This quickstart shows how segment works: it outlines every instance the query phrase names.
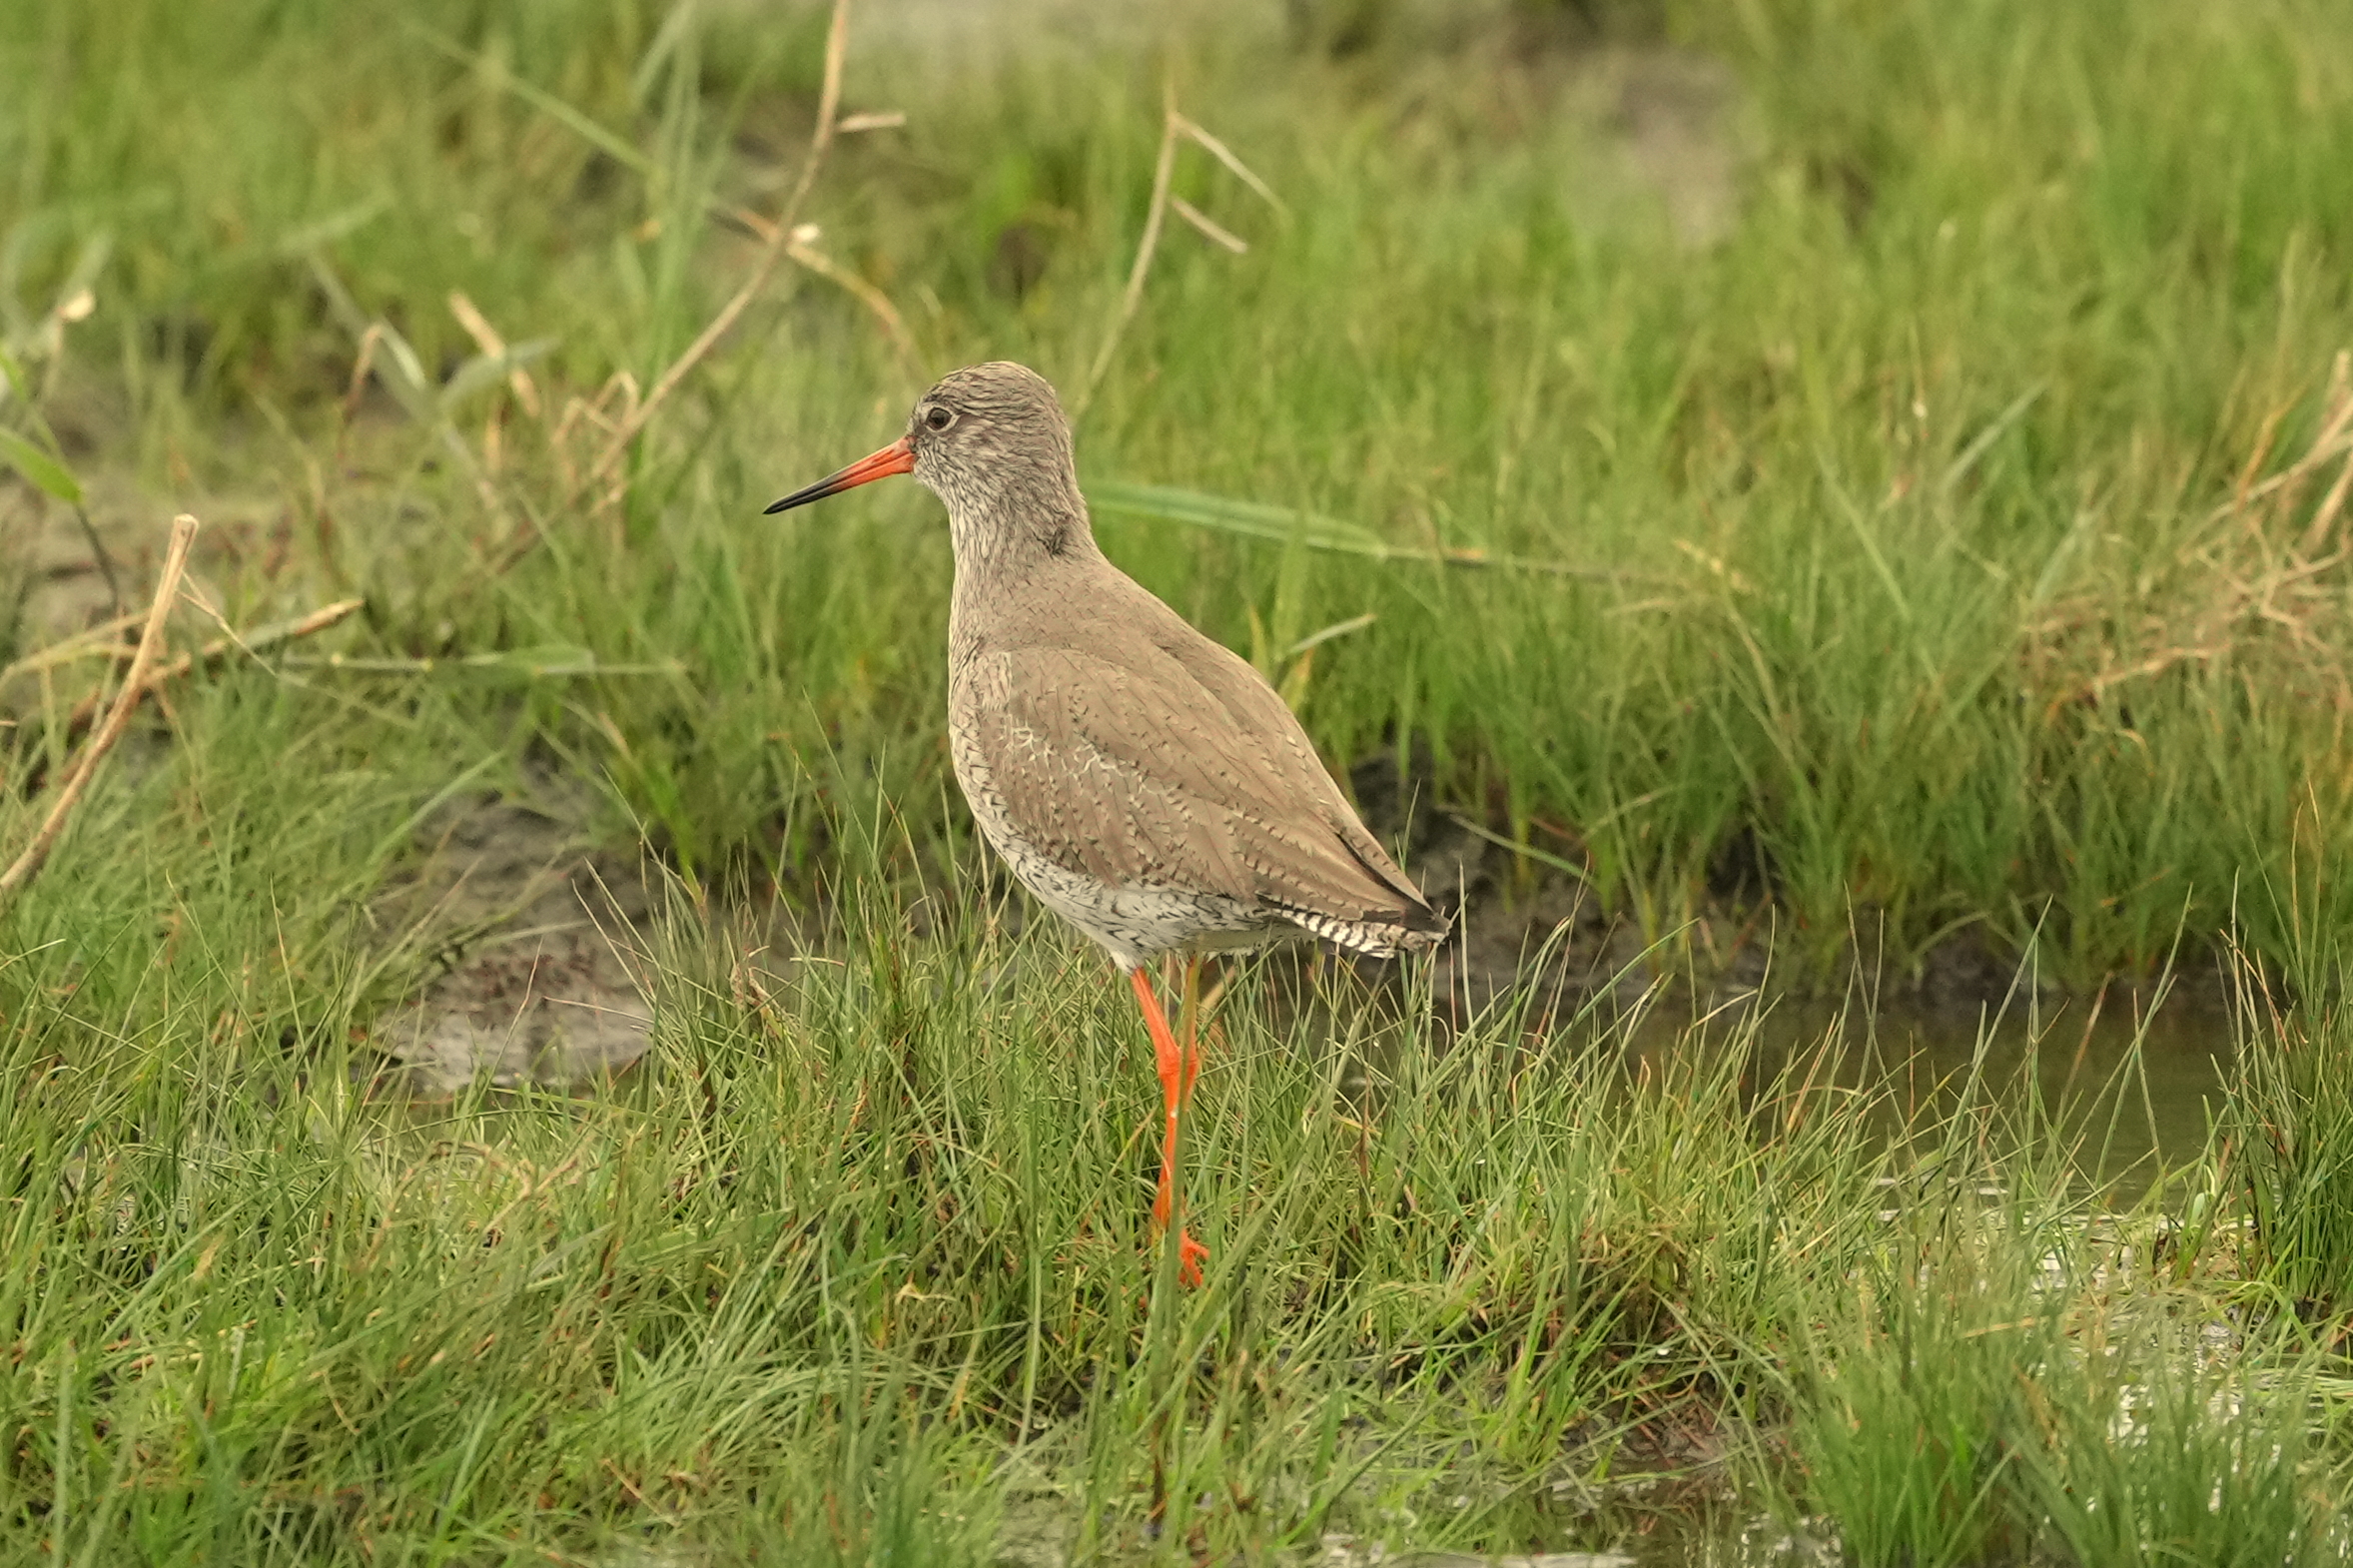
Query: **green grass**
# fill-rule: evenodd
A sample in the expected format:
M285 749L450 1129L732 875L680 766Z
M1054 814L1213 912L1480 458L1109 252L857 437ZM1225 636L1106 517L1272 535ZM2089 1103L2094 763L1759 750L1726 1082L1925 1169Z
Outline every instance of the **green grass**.
M773 212L797 171L822 73L824 17L595 1L410 7L398 25L329 3L35 3L0 33L0 422L20 472L86 499L133 596L171 509L206 518L197 579L241 627L361 595L365 612L318 642L174 683L164 724L127 742L0 935L0 1540L53 1561L990 1561L1001 1533L1050 1535L1087 1560L1297 1560L1327 1534L1496 1552L1625 1539L1625 1475L1712 1451L1746 1507L1812 1513L1855 1562L2324 1560L2317 1521L2344 1496L2334 1332L2349 1295L2341 952L2353 898L2342 451L2322 446L2353 304L2353 14L2328 3L1760 4L1611 10L1622 36L1714 56L1739 84L1737 216L1695 249L1628 182L1538 4L1480 25L1374 4L1359 49L1247 15L1175 23L1153 49L982 60L854 26L844 107L907 112L906 127L843 137L813 189L820 247L895 304L918 366L847 291L790 267L651 422L610 491L580 481L605 418L654 382L743 276L755 250L713 208ZM886 439L929 375L988 356L1023 358L1076 393L1110 333L1146 212L1164 83L1281 197L1277 210L1188 144L1174 189L1251 246L1233 257L1174 221L1080 432L1085 480L1191 496L1099 515L1106 548L1194 621L1279 673L1328 760L1428 753L1420 799L1541 850L1680 963L1691 917L1769 896L1784 978L1827 974L1861 911L1907 968L1957 932L2077 983L2236 942L2284 1002L2249 1012L2213 1148L2124 1215L2092 1218L2074 1122L1967 1084L1908 1133L1831 1048L1769 1053L1750 1023L1627 1066L1634 1021L1537 1028L1534 997L1440 1038L1416 975L1376 995L1345 974L1244 970L1225 1002L1187 1158L1209 1287L1186 1295L1146 1241L1151 1083L1133 1014L1095 956L1018 911L968 829L940 745L948 545L929 496L888 486L772 522L759 505ZM449 932L401 901L447 803L538 797L550 776L587 789L595 838L654 846L671 902L644 958L658 1023L648 1066L580 1098L482 1090L421 1107L364 1096L370 1036L438 972ZM31 835L97 662L0 686L0 847ZM38 651L48 584L23 485L0 498L0 661ZM778 906L816 941L755 995L737 962ZM534 414L449 308L457 290L529 357ZM1432 546L1571 568L1438 565Z
M2124 1213L2085 1201L2072 1174L2087 1164L2067 1107L2044 1107L2024 1077L2013 1089L1970 1075L1939 1125L1917 1131L1871 1253L1842 1274L1814 1276L1812 1302L1783 1363L1789 1449L1770 1474L1796 1527L1834 1536L1848 1563L2337 1563L2353 1550L2331 1514L2341 1471L2341 1359L2328 1333L2275 1309L2278 1270L2257 1243L2236 1260L2253 1266L2234 1290L2213 1267L2206 1234L2163 1213L2162 1193ZM2249 1061L2267 1056L2262 1041L2248 1041Z
M2328 1312L2353 1297L2353 1117L2342 1066L2347 1054L2347 1025L2341 991L2261 1015L2262 1048L2245 1053L2227 1125L2254 1245L2268 1280L2306 1311Z
M655 1070L587 1101L480 1095L437 1110L371 1104L346 1086L350 990L306 1023L322 1042L291 1058L268 1043L206 1033L214 993L232 977L194 946L159 963L110 1044L62 1059L21 1031L6 1066L28 1088L10 1108L9 1316L22 1349L4 1394L18 1455L0 1498L19 1535L98 1554L214 1552L231 1561L372 1552L378 1561L677 1536L796 1562L822 1546L861 1561L969 1557L1010 1494L1041 1491L1105 1549L1134 1547L1158 1487L1176 1540L1198 1528L1225 1550L1269 1551L1412 1500L1446 1480L1466 1445L1510 1485L1444 1532L1475 1540L1618 1390L1672 1386L1725 1361L1732 1332L1762 1333L1811 1268L1836 1267L1863 1242L1854 1196L1881 1160L1858 1118L1790 1080L1745 1084L1740 1050L1629 1090L1613 1057L1529 1055L1500 1021L1441 1054L1407 1021L1321 1044L1312 1022L1271 1034L1254 985L1230 1002L1217 1067L1203 1080L1193 1226L1216 1250L1207 1289L1176 1289L1147 1242L1146 1060L1119 992L1057 933L908 944L896 909L861 914L848 955L766 1005L736 1001L703 952L666 954ZM33 953L10 972L20 995L54 989L76 970L62 947ZM896 1528L943 1556L891 1559L879 1536Z
M1830 1522L1850 1563L1931 1565L2037 1560L2093 1565L2167 1561L2252 1564L2342 1562L2350 1548L2328 1513L2329 1402L2323 1359L2299 1347L2298 1336L2266 1327L2252 1344L2242 1327L2215 1320L2207 1298L2074 1277L2090 1255L2067 1226L2027 1221L2023 1237L2049 1250L2021 1248L2019 1211L1961 1202L1938 1224L1892 1240L1878 1265L1861 1269L1804 1344L1792 1398L1793 1493Z

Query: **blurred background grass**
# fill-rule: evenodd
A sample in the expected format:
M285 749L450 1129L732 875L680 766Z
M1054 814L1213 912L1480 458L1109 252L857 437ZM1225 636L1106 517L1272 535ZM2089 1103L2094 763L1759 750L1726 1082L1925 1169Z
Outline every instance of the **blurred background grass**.
M931 374L987 356L1026 359L1071 389L1104 340L1144 217L1163 86L1272 185L1281 213L1193 148L1175 189L1252 247L1237 258L1174 226L1081 436L1086 474L1312 510L1405 546L1480 549L1577 566L1584 576L1375 563L1120 514L1100 522L1113 555L1229 643L1274 645L1369 612L1374 624L1318 650L1302 710L1329 758L1430 752L1423 809L1455 807L1585 868L1597 895L1659 936L1709 905L1769 892L1827 949L1868 909L1914 957L1961 928L2079 980L2156 964L2185 925L2293 964L2299 931L2342 926L2347 836L2342 517L2312 529L2333 465L2275 505L2227 509L2238 488L2308 450L2347 329L2352 92L2332 5L1509 7L1428 13L1402 3L1225 13L884 11L856 21L844 109L904 111L905 126L844 137L807 211L826 254L895 301L920 364L907 363L852 296L792 267L648 434L618 513L592 526L497 377L477 378L447 411L470 443L501 424L505 516L379 392L339 448L337 408L366 323L394 328L436 385L477 352L444 301L461 290L511 343L547 341L548 408L623 372L646 387L739 278L755 245L709 207L773 205L799 163L822 57L823 16L791 9L417 6L395 23L337 6L36 7L6 41L8 206L1 288L28 346L68 282L93 284L95 309L31 375L68 455L153 506L243 496L291 535L279 573L225 572L247 599L359 587L381 640L412 654L553 643L617 661L682 658L685 679L573 691L629 739L550 711L519 725L604 770L686 867L772 861L789 793L766 740L796 711L851 755L892 754L887 795L933 814L945 549L920 494L862 496L810 521L755 522L755 503L880 442ZM528 510L565 545L489 581L474 546Z
M648 426L610 487L580 468L746 274L805 154L824 69L822 10L584 0L411 6L24 0L0 34L0 297L19 473L0 486L1 658L14 665L114 607L136 609L169 510L207 519L196 584L241 628L353 594L365 609L318 644L179 681L0 930L7 1530L57 1560L600 1560L986 1561L1006 1550L1272 1559L1334 1537L1499 1549L1633 1540L1624 1471L1699 1472L1837 1532L1855 1561L2319 1552L2336 1482L2331 1339L2353 1253L2339 969L2352 830L2340 355L2353 327L2353 13L2330 3L1754 3L856 8L841 108L888 121L841 137L812 190L805 247L892 308L791 263ZM1110 337L1144 223L1168 94L1279 198L1184 143L1172 188L1246 252L1173 220L1080 430L1106 548L1183 613L1283 678L1327 760L1531 849L1499 896L1525 900L1561 864L1648 941L1766 912L1784 976L1826 975L1859 925L1884 926L1901 974L1957 939L2084 985L2229 939L2285 1001L2240 1010L2247 1055L2211 1148L2124 1216L2097 1216L2064 1121L1966 1094L1891 1145L1889 1103L1802 1051L1782 1078L1751 1034L1629 1080L1523 996L1443 1043L1334 978L1321 1007L1240 989L1204 1090L1196 1197L1224 1273L1184 1300L1140 1257L1142 1055L1090 956L1018 921L969 836L941 745L947 544L928 495L888 486L771 522L759 505L889 438L931 375L990 356L1031 362L1076 396ZM657 1004L652 1070L579 1099L475 1091L422 1108L366 1097L370 1038L462 939L403 904L449 805L489 794L561 815L678 873L636 959ZM28 836L104 659L11 672L0 844ZM774 895L826 941L773 997L743 963ZM2185 1524L2163 1497L2228 1499Z

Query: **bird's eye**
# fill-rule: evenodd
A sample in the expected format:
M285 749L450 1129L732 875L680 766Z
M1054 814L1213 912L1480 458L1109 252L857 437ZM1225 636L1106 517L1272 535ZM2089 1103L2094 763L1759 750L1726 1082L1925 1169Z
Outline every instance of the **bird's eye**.
M926 428L934 432L944 431L955 422L957 415L950 409L944 406L935 405L926 412L923 421Z

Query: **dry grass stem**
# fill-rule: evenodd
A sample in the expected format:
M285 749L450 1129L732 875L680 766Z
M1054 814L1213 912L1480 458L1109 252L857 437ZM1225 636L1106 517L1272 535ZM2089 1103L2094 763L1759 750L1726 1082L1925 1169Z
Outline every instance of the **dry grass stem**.
M1219 140L1177 111L1172 84L1165 88L1164 123L1144 232L1114 320L1070 407L1073 422L1083 420L1136 314L1156 258L1167 215L1172 210L1211 242L1237 255L1248 252L1245 242L1173 193L1172 185L1179 140L1190 140L1205 150L1285 219L1289 214L1272 190Z
M177 597L193 539L200 525L195 517L184 513L176 516L160 577L137 651L110 713L59 790L48 816L25 849L0 877L0 913L42 867L100 764L121 736L148 683L152 667L163 646L166 622Z
M20 675L58 667L85 657L122 657L125 651L118 640L121 634L144 621L145 612L117 616L89 627L0 668L0 686Z
M363 607L366 600L356 598L338 601L287 621L266 624L243 634L223 624L226 635L210 640L192 654L184 654L152 670L145 679L143 691L160 693L161 687L198 667L215 668L235 649L257 657L268 649L309 636L339 623ZM69 744L88 733L97 713L99 696L95 693L76 704L63 726L62 739ZM117 660L136 657L136 650L117 645L98 650ZM221 619L208 603L203 605L207 613ZM28 659L29 667L46 668ZM34 656L35 660L46 660L45 654Z
M921 379L923 367L921 357L900 313L880 289L857 275L841 268L812 246L788 240L784 253L798 265L843 289L860 301L879 322L912 378Z
M877 319L911 377L922 379L922 359L903 317L885 293L867 280L841 267L814 246L819 233L815 225L799 225L785 235L783 254L797 265L851 294ZM732 208L726 214L765 243L774 244L780 226L746 209Z
M727 209L764 241L746 280L641 397L634 377L618 372L593 400L568 399L548 438L563 481L558 509L567 509L588 493L590 509L601 513L619 504L627 489L619 470L624 456L655 413L760 295L795 242L796 220L837 134L846 129L877 129L888 116L839 117L840 89L847 44L849 0L836 0L829 29L822 90L809 150L794 185L777 218L770 220ZM792 257L854 293L885 322L902 354L913 354L902 323L887 300L852 276ZM504 572L540 543L542 531L533 521L514 531L489 563L493 572ZM589 426L605 433L598 455L582 469L571 458L568 439ZM461 297L451 297L454 313Z
M1247 254L1247 243L1215 223L1182 198L1172 195L1170 201L1172 208L1205 238L1234 254Z
M1164 113L1164 129L1157 156L1153 186L1146 223L1117 314L1070 409L1073 423L1083 420L1139 306L1157 251L1171 192L1179 126L1172 91Z
M191 672L196 666L216 666L234 649L256 657L271 648L315 634L342 622L364 606L365 599L353 598L333 602L295 618L263 625L243 634L225 626L225 635L208 641L193 653L182 655L152 671L145 682L150 689Z
M1242 162L1222 141L1188 118L1178 114L1175 119L1178 130L1214 157L1230 172L1271 207L1281 217L1287 221L1290 212L1268 185Z
M375 354L384 334L383 323L371 323L362 332L345 395L341 404L336 447L334 457L336 466L341 467L346 459L346 442L374 365Z
M842 71L846 50L849 0L836 0L829 30L822 90L810 150L792 193L774 223L774 232L743 285L660 377L641 404L621 424L590 471L591 481L612 473L653 413L706 356L762 291L783 256L800 208L810 191L835 134Z
M503 338L480 313L467 296L454 290L446 299L452 316L473 341L484 356L493 360L505 358L509 348ZM541 417L542 403L534 381L525 368L516 365L508 373L508 384L524 413L533 418Z
M2353 555L2353 548L2337 538L2353 473L2353 355L2339 353L2332 364L2318 430L2302 454L2276 472L2258 479L2294 402L2284 402L2267 413L2226 500L2213 509L2164 574L2146 589L2137 623L2127 623L2092 589L2072 596L2034 627L2032 660L2056 667L2043 711L2046 724L2072 704L2096 704L2118 685L2159 675L2181 665L2208 663L2273 647L2273 676L2293 680L2344 709L2353 709L2353 682L2344 648L2344 586L2330 579ZM2302 503L2334 464L2334 478L2305 514Z

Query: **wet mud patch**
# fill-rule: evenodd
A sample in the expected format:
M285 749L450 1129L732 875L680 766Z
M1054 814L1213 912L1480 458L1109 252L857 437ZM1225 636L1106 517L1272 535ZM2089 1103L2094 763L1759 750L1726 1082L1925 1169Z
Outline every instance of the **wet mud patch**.
M534 1085L564 1088L629 1069L649 1048L652 1018L646 954L657 902L655 867L643 852L595 846L586 825L590 814L580 792L544 778L525 794L480 796L447 806L428 826L430 848L412 879L389 893L378 914L387 925L437 945L446 969L378 1029L374 1037L409 1093L444 1096L482 1077L501 1088Z
M0 469L0 645L25 653L50 648L111 619L133 617L123 633L131 641L152 594L175 510L193 508L157 498L124 466L103 466L82 473L85 502L80 508L50 499ZM278 495L248 489L207 495L192 505L205 524L193 547L183 589L190 600L229 610L239 602L230 589L251 568L275 585L292 552L292 518ZM0 692L0 703L22 709L34 695L30 680ZM205 624L202 613L184 609L175 624L184 638Z

